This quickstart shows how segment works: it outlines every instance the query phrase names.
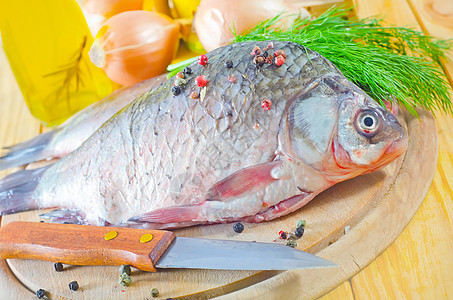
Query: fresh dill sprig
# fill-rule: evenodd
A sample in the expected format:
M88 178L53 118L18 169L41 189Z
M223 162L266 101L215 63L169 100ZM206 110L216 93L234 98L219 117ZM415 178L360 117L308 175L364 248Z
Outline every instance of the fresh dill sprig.
M234 42L273 40L290 41L303 45L321 54L333 63L348 79L357 84L376 100L383 104L383 100L392 101L396 99L409 110L412 114L417 115L414 107L419 106L433 112L437 109L449 113L453 112L450 96L451 88L445 77L441 67L441 59L445 59L444 52L453 46L453 40L439 40L412 29L401 27L389 27L381 25L382 20L373 18L351 20L347 18L350 9L334 6L317 18L309 19L298 19L285 29L280 29L277 25L284 16L280 15L259 24L250 31L244 34L237 34L232 30L235 37Z

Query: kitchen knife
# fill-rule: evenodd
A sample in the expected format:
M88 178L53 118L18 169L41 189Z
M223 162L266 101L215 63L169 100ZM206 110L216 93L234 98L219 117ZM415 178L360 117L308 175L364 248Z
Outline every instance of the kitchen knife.
M246 270L277 270L334 267L338 265L314 255L282 245L266 243L200 239L196 238L177 237L170 231L63 224L28 222L12 222L0 228L0 257L6 259L12 258L29 259L36 259L75 265L120 265L127 264L145 271L156 271L156 268L183 268L206 269Z

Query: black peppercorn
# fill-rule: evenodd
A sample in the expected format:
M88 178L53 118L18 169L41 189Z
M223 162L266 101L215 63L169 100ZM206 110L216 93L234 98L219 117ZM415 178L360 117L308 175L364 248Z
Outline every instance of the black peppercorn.
M301 238L303 236L304 232L304 228L302 226L298 227L295 231L295 235L299 238Z
M56 272L59 272L63 271L63 267L62 263L59 262L54 264L54 268Z
M226 60L224 64L227 69L228 67L228 69L233 67L233 62L230 60Z
M36 291L36 294L37 298L41 299L42 298L46 295L47 292L43 289L40 289Z
M173 86L172 88L172 92L174 96L178 96L181 92L181 88L178 86Z
M153 298L155 298L159 296L159 290L158 292L157 288L153 288L150 292L150 294L151 294Z
M185 67L183 71L184 73L188 75L192 74L192 71L190 67Z
M69 289L73 291L77 291L79 289L79 285L77 281L73 281L69 283Z
M126 274L130 276L131 274L131 269L130 265L121 265L119 270L120 274L126 273Z
M288 239L286 245L287 246L294 248L298 245L297 244L296 241L292 239Z
M256 64L258 66L263 66L266 61L266 58L265 57L261 55L256 55L258 56L255 56L253 60L254 64Z
M235 223L237 224L234 224L233 229L236 233L241 233L244 229L244 228L243 224L239 223Z

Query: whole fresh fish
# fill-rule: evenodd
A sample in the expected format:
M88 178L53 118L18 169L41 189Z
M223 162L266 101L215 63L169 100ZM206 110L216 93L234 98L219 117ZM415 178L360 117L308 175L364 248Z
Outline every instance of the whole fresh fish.
M165 79L167 75L161 75L144 81L133 86L134 87L120 89L100 101L96 102L77 113L62 124L51 131L42 134L22 143L10 147L6 147L7 153L0 157L0 170L18 166L38 161L63 157L76 149L104 123L111 117L121 109L135 99L141 94L154 88L161 84Z
M300 208L321 192L336 183L383 167L407 150L407 132L394 116L348 80L328 61L317 53L292 42L236 43L207 53L208 63L203 66L196 63L191 65L192 72L185 77L186 83L179 90L174 87L174 78L164 82L157 88L143 94L110 119L75 151L52 165L41 169L21 171L5 177L0 183L0 212L4 214L33 209L57 207L61 209L45 215L57 222L65 221L103 225L113 224L123 226L145 223L154 228L171 228L202 224L237 221L258 222L274 219ZM283 50L287 59L278 67L270 55L277 50ZM255 44L264 50L258 60ZM207 81L206 87L198 87L204 83L198 76L204 76Z

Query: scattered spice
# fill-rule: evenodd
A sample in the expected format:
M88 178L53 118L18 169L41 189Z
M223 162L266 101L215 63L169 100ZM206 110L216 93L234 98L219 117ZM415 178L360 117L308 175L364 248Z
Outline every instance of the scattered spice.
M63 271L63 267L62 263L58 262L54 264L54 268L56 272L60 272Z
M73 291L77 291L79 289L79 285L77 281L73 281L69 283L69 289Z
M175 86L179 86L179 87L184 85L188 82L184 79L182 78L179 78L175 79L175 80L173 85Z
M173 86L172 88L172 92L174 96L178 96L181 92L182 91L180 87L178 86Z
M287 233L284 231L280 231L279 234L280 239L286 239L287 237Z
M131 277L127 274L126 273L122 273L119 277L119 283L124 286L128 286L130 285L132 281Z
M120 274L126 274L130 276L131 274L131 269L130 265L121 265L119 269Z
M38 289L36 292L36 294L37 298L41 299L42 298L46 295L47 292L43 289Z
M159 296L159 292L157 288L152 288L150 292L151 296L155 298Z
M206 95L206 87L204 87L201 89L200 96L200 102L203 102Z
M257 123L254 124L254 128L256 131L259 127L259 124Z
M304 228L301 226L299 227L297 227L295 231L295 233L296 237L301 238L303 236L304 232Z
M284 64L285 60L285 58L283 56L279 55L280 56L276 56L275 59L275 64L278 66L280 66Z
M288 239L286 245L287 246L294 248L298 245L297 244L295 240L293 239Z
M188 75L192 74L192 71L190 67L185 67L183 71L184 73Z
M234 67L233 66L233 62L230 60L226 60L224 64L227 69Z
M233 75L229 75L228 77L228 81L231 83L233 83L237 80L235 76Z
M200 75L202 76L197 76L195 80L196 80L196 82L197 86L202 87L206 86L207 82L207 80L204 75Z
M207 64L208 60L208 59L206 55L200 55L197 60L198 60L198 63L203 66Z
M281 56L286 59L286 53L282 50L276 50L278 51L274 52L274 56L279 57L277 56Z
M180 78L182 79L186 77L185 76L184 72L178 72L175 76L177 79Z
M239 233L243 232L244 228L244 225L240 223L235 223L233 227L234 232Z
M194 91L192 91L189 96L191 99L197 99L199 96L198 92Z
M257 46L255 44L255 46L251 53L252 56L256 55L260 55L261 53L261 49Z
M306 220L298 220L296 223L296 228L303 227L301 228L305 228L306 224Z
M254 64L256 64L258 66L263 66L266 61L266 58L262 55L259 55L255 56L253 60Z
M261 107L265 110L270 110L271 108L272 102L269 100L268 99L264 99L261 103Z
M268 64L272 64L273 62L273 56L271 53L268 57L267 55L265 62Z

